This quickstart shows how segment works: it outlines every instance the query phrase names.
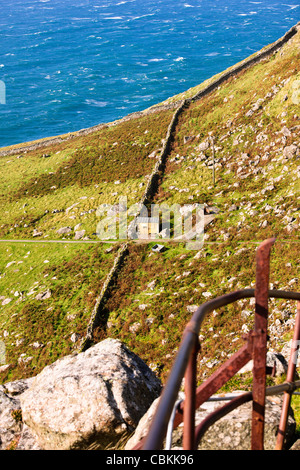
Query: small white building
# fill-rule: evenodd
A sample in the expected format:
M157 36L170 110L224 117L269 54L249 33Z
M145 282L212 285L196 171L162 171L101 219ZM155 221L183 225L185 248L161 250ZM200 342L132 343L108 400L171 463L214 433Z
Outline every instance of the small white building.
M138 238L145 239L150 239L148 238L154 239L159 237L160 227L160 222L158 217L137 217Z

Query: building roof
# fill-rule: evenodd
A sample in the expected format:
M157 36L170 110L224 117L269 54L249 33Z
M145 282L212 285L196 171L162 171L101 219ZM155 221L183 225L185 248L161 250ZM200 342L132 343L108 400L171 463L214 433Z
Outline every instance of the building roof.
M159 223L159 218L157 217L138 217L137 219L137 223Z

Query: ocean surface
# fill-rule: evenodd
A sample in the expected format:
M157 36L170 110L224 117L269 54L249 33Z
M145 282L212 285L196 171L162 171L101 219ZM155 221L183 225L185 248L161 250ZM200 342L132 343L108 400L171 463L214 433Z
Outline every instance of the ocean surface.
M121 118L130 113L143 110L191 87L234 64L281 37L289 29L300 20L300 1L290 0L286 3L274 0L249 1L241 0L107 0L4 0L0 8L0 147L73 131Z

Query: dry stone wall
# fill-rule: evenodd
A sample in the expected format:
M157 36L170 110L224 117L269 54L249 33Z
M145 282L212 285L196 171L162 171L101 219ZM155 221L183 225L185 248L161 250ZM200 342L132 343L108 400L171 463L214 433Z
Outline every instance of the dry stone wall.
M84 351L90 347L92 340L92 336L95 329L99 324L101 320L104 305L109 294L109 290L111 286L117 275L121 265L128 252L128 243L124 243L120 248L115 259L113 266L108 275L105 281L97 300L91 316L86 335L81 342L78 348L78 351Z

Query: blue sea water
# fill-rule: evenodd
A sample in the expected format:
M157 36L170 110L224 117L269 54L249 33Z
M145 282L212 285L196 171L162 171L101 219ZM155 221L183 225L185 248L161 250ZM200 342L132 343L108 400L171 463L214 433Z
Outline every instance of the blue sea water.
M0 5L0 85L5 84L6 100L0 96L0 147L73 131L118 119L132 112L142 110L200 83L206 79L241 60L282 36L288 29L299 21L300 0L287 0L288 4L277 0L248 1L242 0L88 0L7 0Z

